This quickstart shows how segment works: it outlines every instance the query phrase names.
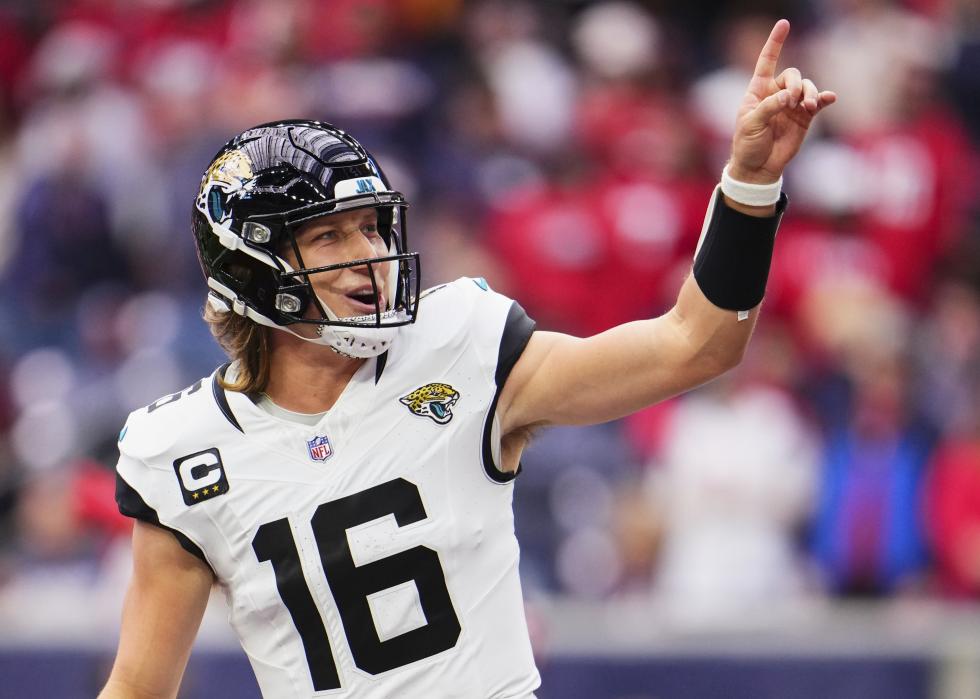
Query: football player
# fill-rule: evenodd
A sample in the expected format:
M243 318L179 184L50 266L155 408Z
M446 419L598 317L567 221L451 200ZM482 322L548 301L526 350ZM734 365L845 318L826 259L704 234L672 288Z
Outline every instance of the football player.
M751 334L764 291L776 228L786 202L780 175L801 144L814 115L836 99L791 68L776 75L776 62L790 26L781 19L766 42L739 113L731 160L710 203L693 268L672 310L660 318L629 323L586 340L538 330L517 303L492 291L482 279L462 279L419 293L418 255L409 251L405 197L393 190L378 164L349 134L324 122L284 121L251 128L227 143L207 169L194 205L194 232L209 291L206 318L233 361L191 386L132 413L120 435L117 498L122 513L134 517L134 573L125 604L117 659L102 697L174 697L213 585L218 585L264 697L531 697L539 684L524 617L511 505L513 481L531 431L548 425L593 423L617 418L707 381L738 363Z

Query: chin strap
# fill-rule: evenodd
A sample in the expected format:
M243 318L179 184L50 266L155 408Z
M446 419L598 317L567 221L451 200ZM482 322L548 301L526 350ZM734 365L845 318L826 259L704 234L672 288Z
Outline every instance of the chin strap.
M261 325L283 331L310 343L327 346L340 354L353 358L368 358L377 356L388 350L399 330L399 326L380 327L339 327L324 325L315 325L317 336L309 337L300 334L288 326L280 325L247 305L228 287L209 277L208 285L212 290L208 295L207 301L210 307L220 313L234 312ZM388 311L383 314L403 321L406 316L404 311Z

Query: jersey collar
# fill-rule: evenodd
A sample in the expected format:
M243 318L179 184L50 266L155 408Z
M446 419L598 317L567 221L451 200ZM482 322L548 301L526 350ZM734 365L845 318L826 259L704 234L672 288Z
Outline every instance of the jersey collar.
M252 401L248 396L236 391L226 391L221 385L220 379L228 378L233 380L236 374L236 363L228 362L217 369L212 377L212 392L218 408L223 416L235 429L244 434L248 432L250 425L257 426L275 418ZM374 358L374 363L367 361L356 371L332 408L325 413L321 421L331 414L351 413L358 411L365 400L371 400L372 391L363 391L363 387L377 385L387 362L388 352Z

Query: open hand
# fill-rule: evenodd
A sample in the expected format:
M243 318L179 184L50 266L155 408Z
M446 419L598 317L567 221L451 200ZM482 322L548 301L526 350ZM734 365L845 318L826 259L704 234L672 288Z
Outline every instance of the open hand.
M754 73L738 112L729 172L734 179L751 183L771 183L778 180L787 164L799 150L814 116L838 99L834 92L818 90L813 81L803 78L798 68L788 68L776 76L775 70L782 47L789 33L790 23L781 18L774 26L758 59Z

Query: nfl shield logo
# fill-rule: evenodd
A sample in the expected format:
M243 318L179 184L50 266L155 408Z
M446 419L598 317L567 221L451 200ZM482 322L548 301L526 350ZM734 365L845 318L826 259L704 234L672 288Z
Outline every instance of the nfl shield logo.
M330 457L333 453L331 444L326 436L316 436L307 442L310 458L315 461L324 461Z

